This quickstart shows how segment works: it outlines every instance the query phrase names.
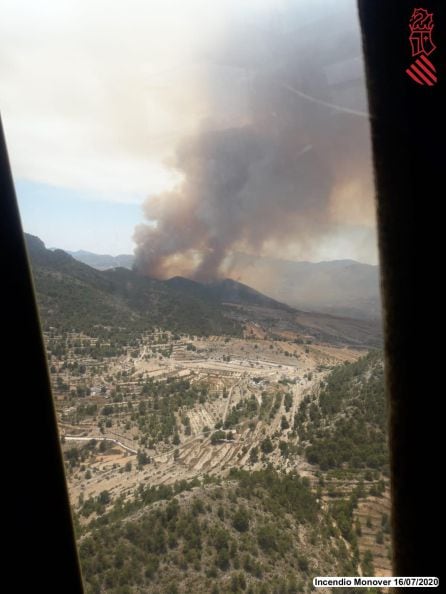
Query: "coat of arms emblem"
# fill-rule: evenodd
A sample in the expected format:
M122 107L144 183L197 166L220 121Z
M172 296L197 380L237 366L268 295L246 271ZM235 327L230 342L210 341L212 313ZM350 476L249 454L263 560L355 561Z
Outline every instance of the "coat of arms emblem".
M432 32L434 28L433 13L429 13L425 8L415 8L409 22L409 28L410 32L409 39L412 51L412 57L417 59L405 70L409 77L419 85L433 86L437 83L436 69L434 65L428 57L436 48L432 38Z
M428 57L436 48L436 47L432 39L432 31L434 27L433 18L433 13L429 13L425 8L415 8L412 15L409 23L410 33L409 39L412 47L412 56L414 57L423 53Z

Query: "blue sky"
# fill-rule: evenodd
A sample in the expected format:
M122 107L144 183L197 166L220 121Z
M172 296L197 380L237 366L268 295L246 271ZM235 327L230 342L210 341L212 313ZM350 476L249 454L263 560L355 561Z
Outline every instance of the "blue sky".
M103 195L97 195L93 192L51 186L46 184L17 179L15 185L24 231L40 237L48 247L56 247L67 250L83 249L97 253L105 253L115 255L123 253L133 253L132 237L135 226L143 221L141 206L136 203L126 203L104 200Z

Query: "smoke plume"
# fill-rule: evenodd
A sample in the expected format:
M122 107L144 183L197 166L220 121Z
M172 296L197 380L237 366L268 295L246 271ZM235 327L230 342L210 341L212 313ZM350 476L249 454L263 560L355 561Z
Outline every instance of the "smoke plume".
M148 222L135 230L137 269L150 276L165 278L179 274L200 280L212 279L230 273L236 251L259 256L274 249L277 256L291 244L297 256L311 254L320 241L343 228L360 224L370 225L373 215L368 124L358 27L352 14L332 14L303 25L301 12L292 11L233 27L208 56L208 75L203 82L211 114L197 135L181 140L170 165L182 178L174 190L148 198L143 207ZM325 27L324 36L320 41L320 30Z

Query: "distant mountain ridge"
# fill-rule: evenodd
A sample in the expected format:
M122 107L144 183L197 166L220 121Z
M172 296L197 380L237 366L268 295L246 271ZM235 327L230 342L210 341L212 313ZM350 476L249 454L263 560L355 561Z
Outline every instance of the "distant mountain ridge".
M378 266L357 262L353 260L338 260L313 263L260 258L238 253L233 256L231 275L249 285L279 301L285 302L290 306L309 311L315 311L361 319L380 319L381 313L379 270Z
M47 325L67 330L74 329L88 333L98 326L122 329L128 332L141 332L154 326L169 329L175 332L207 335L212 334L224 334L241 336L242 330L240 323L223 314L220 304L209 296L204 295L200 298L185 291L181 292L165 282L143 276L123 267L100 271L80 262L62 250L48 250L39 238L25 234L42 319Z
M280 335L303 336L324 342L364 347L381 345L381 330L378 324L317 313L307 314L273 299L246 285L230 279L201 283L177 276L165 281L143 276L135 271L122 267L101 271L81 262L62 250L48 250L39 238L25 234L41 315L47 326L53 326L62 329L89 332L98 327L116 328L131 334L158 327L181 333L200 335L223 335L242 336L252 321L268 335Z
M67 253L79 261L99 270L106 270L111 268L122 267L132 269L134 261L134 256L130 254L122 254L115 256L104 254L98 254L83 250L79 250L77 251L67 251Z
M379 320L381 316L381 304L379 286L379 266L361 263L353 260L338 260L318 262L300 262L256 257L237 252L232 259L230 276L275 301L303 310L367 320ZM132 268L134 261L134 255L125 254L116 256L95 254L91 252L82 250L68 253L78 260L98 270L106 270L118 267ZM229 280L209 282L210 287ZM229 291L229 284L224 290Z

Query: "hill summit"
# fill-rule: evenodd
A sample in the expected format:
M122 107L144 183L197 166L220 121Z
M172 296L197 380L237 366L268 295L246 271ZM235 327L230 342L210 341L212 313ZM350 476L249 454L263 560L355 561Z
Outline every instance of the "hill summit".
M242 336L253 332L252 323L261 336L288 336L303 337L331 343L359 346L378 346L381 342L381 329L378 323L314 313L307 313L275 300L248 286L232 279L225 279L202 283L181 277L160 280L144 276L131 269L119 267L101 271L81 262L62 250L49 250L38 237L25 234L29 255L33 270L36 290L42 317L46 324L66 330L86 331L98 326L120 328L130 333L158 327L175 332L206 336L215 335Z

